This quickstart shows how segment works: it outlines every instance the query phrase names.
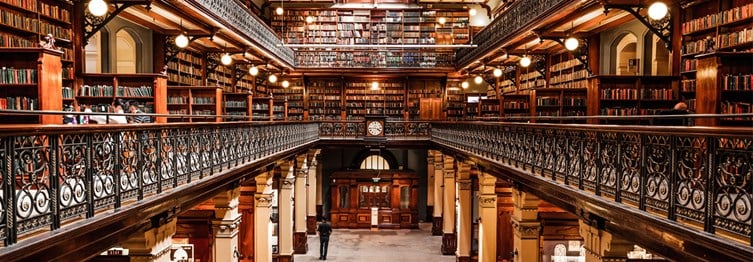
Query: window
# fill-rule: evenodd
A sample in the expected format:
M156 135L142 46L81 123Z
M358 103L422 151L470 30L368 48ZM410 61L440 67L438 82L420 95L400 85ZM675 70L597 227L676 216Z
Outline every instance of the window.
M136 42L132 36L125 30L119 30L116 35L116 73L136 73L136 51L137 47Z
M385 170L389 170L390 169L389 164L386 159L379 155L371 155L367 157L361 162L360 169Z

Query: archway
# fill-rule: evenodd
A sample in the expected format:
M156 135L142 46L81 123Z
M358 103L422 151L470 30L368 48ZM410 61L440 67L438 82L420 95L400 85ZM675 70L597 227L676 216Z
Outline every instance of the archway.
M639 59L637 56L637 38L633 33L628 33L623 36L617 40L617 44L612 46L616 47L615 48L616 60L615 59L616 67L616 75L636 75L639 71Z
M116 55L115 53L116 63L115 72L120 73L136 73L136 59L137 45L135 40L131 34L125 30L120 29L116 35Z

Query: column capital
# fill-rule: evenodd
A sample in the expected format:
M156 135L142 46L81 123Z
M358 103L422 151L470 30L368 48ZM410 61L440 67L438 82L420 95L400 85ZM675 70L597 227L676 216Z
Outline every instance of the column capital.
M539 222L520 222L513 219L511 222L513 229L514 234L522 239L538 239L540 232L541 226Z
M239 226L241 222L241 218L240 215L237 219L233 220L213 220L212 223L216 233L216 237L221 238L229 238L233 237L237 235Z
M293 189L295 182L295 177L284 177L280 179L281 185L281 189L288 190Z
M472 184L470 179L458 179L456 183L458 184L458 190L471 190L471 186Z
M309 171L309 167L304 168L300 169L296 172L295 177L301 179L305 179L307 176Z
M262 194L258 193L254 195L255 202L257 207L266 208L268 208L272 206L273 196L273 194Z
M497 206L497 196L495 195L479 195L479 204L481 208L496 208Z
M454 180L455 176L455 171L453 170L445 170L444 173L444 178L453 178Z

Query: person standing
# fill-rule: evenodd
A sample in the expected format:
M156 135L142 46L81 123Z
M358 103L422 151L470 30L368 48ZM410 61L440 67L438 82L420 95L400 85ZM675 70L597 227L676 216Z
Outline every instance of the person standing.
M132 118L130 122L133 123L150 123L151 121L150 117L143 114L145 113L141 111L139 107L139 103L137 101L133 101L129 103L129 112L136 115L132 117Z
M322 260L326 260L328 246L329 236L330 236L332 232L332 228L330 224L328 222L326 218L325 218L322 223L319 224L317 231L319 232L320 238L320 255L319 259Z

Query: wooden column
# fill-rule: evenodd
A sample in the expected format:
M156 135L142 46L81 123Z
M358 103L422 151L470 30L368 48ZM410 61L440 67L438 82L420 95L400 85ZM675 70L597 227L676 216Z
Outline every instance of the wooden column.
M460 162L459 161L456 166L457 184L458 212L457 217L458 228L457 237L457 248L456 253L457 261L462 262L470 262L471 260L470 254L472 229L471 220L472 211L471 207L472 203L471 196L471 185L470 173L471 165Z
M238 210L240 191L240 187L238 187L221 193L214 197L215 209L215 218L212 222L214 235L213 256L215 261L237 261L239 258L238 238L239 226L241 219L241 215Z
M128 249L130 261L171 261L169 249L172 245L172 237L176 232L176 219L170 219L165 223L133 236L128 240L122 244L123 248Z
M427 163L427 217L431 218L433 217L434 201L435 203L434 196L434 192L435 188L434 179L435 174L434 173L435 168L434 165L434 155L438 152L434 150L428 150Z
M443 219L442 215L443 211L444 193L444 163L443 156L441 152L437 152L434 156L434 180L429 182L434 184L435 191L433 196L434 200L433 220L432 231L432 235L439 236L443 234Z
M496 178L490 174L481 172L479 179L479 212L480 219L479 228L479 243L478 262L490 262L497 261L497 196L495 191L496 185Z
M281 171L280 186L280 194L278 200L279 219L278 228L279 226L278 233L279 254L278 261L283 262L293 261L293 205L292 200L293 192L293 188L295 181L294 167L292 161L280 161L279 167Z
M455 173L454 158L445 155L443 158L444 180L444 191L443 218L443 237L441 250L443 255L454 255L457 250L455 232L455 200L456 196L455 183Z
M293 235L293 246L295 254L304 254L308 251L307 240L307 206L308 206L306 198L307 194L307 189L306 185L309 168L307 164L307 158L306 153L296 158L295 182L294 191L295 200L294 201L294 225L295 229Z
M616 261L625 261L627 258L627 252L633 250L633 245L630 243L620 238L614 236L610 233L603 230L603 223L596 220L590 221L579 219L579 231L584 240L584 248L586 249L585 260L587 262Z
M254 214L254 195L256 191L255 185L247 185L243 184L241 188L239 199L239 211L241 214L241 222L239 228L239 252L241 257L238 261L247 262L254 261L254 221L255 223Z
M529 193L521 191L517 188L513 188L513 193L514 210L512 215L512 219L514 238L514 262L538 262L540 259L539 239L541 226L538 220L538 207L540 200L535 196Z
M254 197L255 202L254 219L254 261L272 261L272 247L270 241L272 237L272 231L270 218L271 214L271 209L273 197L272 185L273 179L273 172L265 172L255 178L256 182L256 193Z

